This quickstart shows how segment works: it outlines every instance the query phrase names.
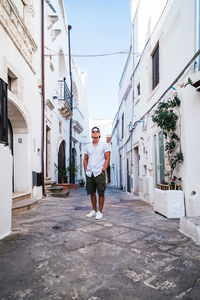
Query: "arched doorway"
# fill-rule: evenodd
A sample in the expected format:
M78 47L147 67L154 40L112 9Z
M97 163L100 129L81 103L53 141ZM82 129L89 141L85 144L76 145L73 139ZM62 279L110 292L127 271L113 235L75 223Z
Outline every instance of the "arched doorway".
M60 145L58 153L58 183L62 183L66 181L66 174L65 176L66 170L66 159L65 150L66 144L64 140L63 140Z
M13 191L15 194L22 193L30 193L32 189L32 174L30 156L30 152L31 150L27 123L23 114L19 107L9 99L8 104L8 120L9 118L8 127L8 141L13 157Z
M13 156L13 131L12 126L10 120L8 120L8 144L12 154Z
M74 184L76 181L77 165L76 167L76 150L74 147L72 150L72 171L71 169L72 177L72 183Z
M12 156L13 158L13 131L11 123L9 119L8 120L8 144L11 151ZM12 190L14 193L14 164L12 160Z

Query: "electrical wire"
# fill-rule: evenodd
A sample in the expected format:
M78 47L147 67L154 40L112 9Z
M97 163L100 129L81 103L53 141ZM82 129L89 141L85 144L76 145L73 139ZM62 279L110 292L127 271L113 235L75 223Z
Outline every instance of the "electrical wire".
M140 53L138 52L130 52L130 50L126 50L122 51L109 53L99 54L73 54L70 56L75 57L81 57L85 58L94 57L98 57L109 56L123 54L129 54L140 55ZM53 54L45 54L46 57L59 56L69 56L69 54L61 53L55 53ZM49 50L51 50L46 47L45 48Z

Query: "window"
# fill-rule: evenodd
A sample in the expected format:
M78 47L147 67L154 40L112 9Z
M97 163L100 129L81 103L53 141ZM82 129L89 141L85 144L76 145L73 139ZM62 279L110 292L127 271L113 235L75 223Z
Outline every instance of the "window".
M8 91L9 89L12 93L17 94L17 86L18 82L17 78L13 72L9 69L8 70L7 80L8 82Z
M59 121L59 133L62 134L62 121Z
M140 82L137 86L137 95L140 96Z
M159 81L159 46L158 44L152 54L152 89L153 89L158 85Z
M8 88L11 92L12 79L8 74Z
M0 80L0 143L8 144L8 121L7 104L7 83L5 83L1 78Z
M124 113L123 112L121 119L121 123L122 125L121 129L122 129L121 133L121 137L123 140L124 134Z

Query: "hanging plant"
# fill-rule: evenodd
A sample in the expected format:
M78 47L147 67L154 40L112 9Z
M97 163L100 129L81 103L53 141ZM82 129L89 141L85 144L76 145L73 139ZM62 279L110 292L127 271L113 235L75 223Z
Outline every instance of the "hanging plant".
M193 82L189 76L186 83L182 82L179 84L180 88L186 87L186 86L190 85L195 88L196 88L196 91L199 92L200 92L200 81L199 77Z
M152 121L158 125L163 131L164 136L166 141L165 144L165 150L167 159L169 163L170 168L169 175L169 180L170 188L173 189L174 176L173 175L174 171L178 164L182 163L184 158L181 149L180 136L179 138L177 124L179 117L177 114L178 108L180 107L181 101L176 94L173 98L159 104L152 117Z

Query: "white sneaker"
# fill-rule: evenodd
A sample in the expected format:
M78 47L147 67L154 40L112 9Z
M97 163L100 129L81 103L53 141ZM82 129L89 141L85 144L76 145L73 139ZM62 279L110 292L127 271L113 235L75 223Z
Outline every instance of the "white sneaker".
M96 215L95 219L100 220L103 216L103 212L102 214L99 210L96 214Z
M91 212L85 216L89 217L87 218L94 217L96 216L96 211L95 210L91 210L93 211L89 211Z

